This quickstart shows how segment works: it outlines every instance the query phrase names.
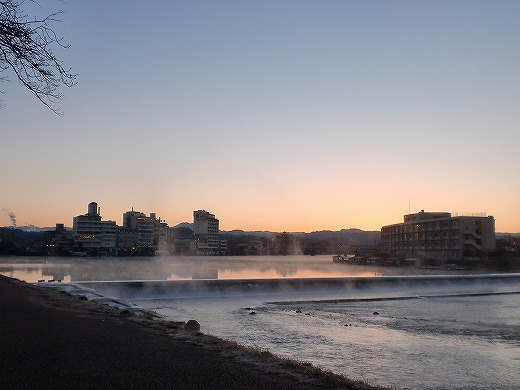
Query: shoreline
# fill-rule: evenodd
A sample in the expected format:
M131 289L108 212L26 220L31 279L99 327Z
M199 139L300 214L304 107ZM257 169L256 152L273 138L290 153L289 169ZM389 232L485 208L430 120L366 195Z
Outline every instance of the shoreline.
M213 336L182 329L184 322L156 320L149 315L130 312L52 288L38 286L0 275L0 333L9 337L0 337L0 349L7 352L0 355L0 385L4 388L41 388L50 386L56 388L125 388L132 387L194 389L218 388L235 389L247 388L270 389L388 389L349 379L315 367L307 363L280 358L267 351L253 349Z

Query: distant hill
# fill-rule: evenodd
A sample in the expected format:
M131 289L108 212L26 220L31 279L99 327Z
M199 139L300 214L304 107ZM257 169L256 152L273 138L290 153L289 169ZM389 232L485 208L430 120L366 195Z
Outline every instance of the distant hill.
M343 229L339 231L317 231L308 233L300 232L293 232L289 233L303 240L307 241L312 240L325 240L340 244L348 243L361 246L369 245L373 245L379 242L380 238L380 231L365 231L358 229ZM222 231L223 234L234 236L250 236L271 239L276 237L280 232L260 231L253 231L233 230L231 231Z
M40 232L49 231L53 231L57 228L55 226L51 227L36 227L35 225L29 224L30 225L20 226L15 227L25 232ZM67 229L71 230L71 228L64 228Z
M342 229L338 231L332 231L326 230L307 233L303 232L288 232L300 238L309 239L317 239L337 241L342 242L346 240L359 245L370 245L380 240L380 231L368 231L352 228L350 229ZM282 232L260 231L247 231L237 229L229 231L219 231L223 234L235 236L251 236L269 239L274 238ZM56 226L48 227L40 227L30 224L23 226L18 226L15 228L27 232L35 232L54 231ZM193 223L183 222L171 227L174 228L183 228L179 231L186 232L188 228L193 231ZM497 239L508 237L520 237L520 233L496 232ZM70 232L73 228L65 227ZM12 228L8 226L4 228Z
M184 226L179 226L177 225L176 227L170 228L171 234L173 238L188 238L193 237L193 231L190 227Z
M499 239L513 237L520 238L520 233L496 233L496 238Z
M270 239L275 237L275 236L280 233L275 232L265 231L249 231L238 230L234 230L230 231L220 231L225 234L229 234L235 236L252 236L257 237L266 238Z
M192 230L193 230L193 223L183 222L171 227L174 228L188 228Z
M308 233L296 233L295 235L301 239L305 239L326 240L340 244L347 242L352 245L365 246L376 245L380 240L380 231L365 231L358 229L343 229L339 231L319 231Z

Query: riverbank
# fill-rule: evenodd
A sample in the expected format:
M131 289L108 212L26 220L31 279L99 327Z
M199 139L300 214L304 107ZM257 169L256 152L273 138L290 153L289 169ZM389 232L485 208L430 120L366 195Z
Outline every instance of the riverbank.
M237 389L382 389L317 369L307 364L277 358L267 352L253 350L210 336L182 330L182 323L156 321L107 306L65 294L53 289L39 287L0 275L0 380L0 387L12 389L55 388L141 388L210 389L214 388Z

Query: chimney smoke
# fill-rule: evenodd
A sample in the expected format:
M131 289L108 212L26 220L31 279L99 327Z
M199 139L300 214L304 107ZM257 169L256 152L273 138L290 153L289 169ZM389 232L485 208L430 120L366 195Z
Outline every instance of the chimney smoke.
M16 216L10 209L6 208L2 208L2 212L7 215L8 215L11 221L13 229L17 227Z

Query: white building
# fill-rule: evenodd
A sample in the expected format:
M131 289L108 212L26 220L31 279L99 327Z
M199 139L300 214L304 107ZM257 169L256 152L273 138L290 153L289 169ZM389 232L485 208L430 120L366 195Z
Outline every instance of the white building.
M122 230L129 230L136 239L132 246L135 248L153 248L154 244L154 230L153 221L142 212L134 211L132 208L132 211L124 212L123 217Z
M220 250L219 229L219 220L212 214L204 210L198 210L193 212L194 218L193 231L196 241L196 252L200 255L218 255Z
M153 222L154 230L154 248L157 250L164 251L168 250L168 227L167 223L163 220L156 216L156 213L150 213L150 218Z
M117 226L114 221L102 221L97 203L92 201L88 206L88 210L87 214L77 216L73 218L73 237L77 248L82 252L89 252L97 254L105 252L111 254L115 254L116 248Z
M403 223L385 226L381 228L381 243L383 251L392 255L407 258L429 259L444 263L452 261L465 260L474 260L496 249L495 228L494 218L490 216L478 215L454 216L446 212L426 212L422 209L419 213L405 215Z
M138 211L133 210L123 213L123 225L120 229L119 234L119 246L122 251L140 251L144 250L153 251L166 249L167 224L159 218L157 218L155 213L151 213L150 216Z

